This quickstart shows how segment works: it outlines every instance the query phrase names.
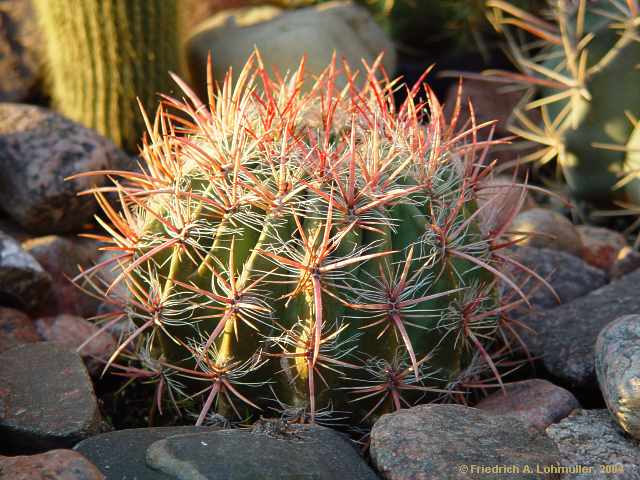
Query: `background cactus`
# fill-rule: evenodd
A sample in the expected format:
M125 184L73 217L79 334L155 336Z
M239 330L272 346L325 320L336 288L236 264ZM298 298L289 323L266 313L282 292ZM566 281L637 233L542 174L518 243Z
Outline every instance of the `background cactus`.
M135 99L139 96L148 106L157 105L157 93L169 91L168 71L177 71L180 65L179 58L178 12L176 0L34 0L35 5L44 34L50 76L52 100L56 108L66 116L94 129L113 140L116 144L137 153L137 144L145 128L137 111Z
M538 98L525 102L524 110L515 112L516 124L512 131L525 139L543 145L540 149L525 159L545 163L556 158L572 194L576 199L604 203L622 196L621 184L627 183L627 192L634 201L640 201L640 183L630 174L639 168L637 150L640 146L640 134L631 135L634 129L638 130L637 118L640 113L640 40L640 8L637 0L553 1L550 11L550 21L536 17L502 0L488 0L487 5L493 9L494 25L505 34L516 63L525 75L514 75L507 72L492 72L501 79L537 87ZM514 26L534 35L543 45L543 49L531 57L531 47L519 45L510 29ZM527 114L536 109L544 124L538 126Z
M399 83L379 80L378 65L370 66L367 85L359 91L352 77L344 90L335 89L338 68L330 64L310 91L303 91L303 66L288 80L271 80L258 57L252 58L234 82L229 74L216 95L211 85L206 105L176 76L187 100L166 97L153 122L147 120L144 173L109 172L115 186L94 190L109 219L101 222L109 235L100 238L114 255L79 276L102 295L114 310L100 319L107 329L120 322L124 328L120 344L108 362L123 375L157 381L156 407L162 411L162 398L171 399L175 407L199 408L198 425L214 411L245 418L254 411L274 409L291 418L314 421L333 415L354 423L421 400L460 393L471 372L490 371L501 381L492 357L496 338L506 338L511 326L505 315L509 308L526 300L518 287L500 268L508 259L500 253L504 222L487 231L478 221L481 216L475 200L491 169L481 164L490 142L476 141L477 130L489 125L468 125L462 129L444 119L440 105L425 85L426 105L413 100L422 88L417 84L401 107L394 106L393 94ZM499 279L521 297L503 305L496 290ZM116 212L102 196L109 191L117 192L123 210Z

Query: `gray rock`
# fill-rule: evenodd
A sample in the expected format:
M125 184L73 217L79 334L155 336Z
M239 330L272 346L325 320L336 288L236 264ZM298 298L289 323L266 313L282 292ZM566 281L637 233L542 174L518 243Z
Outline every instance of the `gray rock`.
M565 473L564 480L612 480L640 480L640 443L635 440L625 437L624 433L617 427L607 409L600 410L578 410L562 421L547 428L546 433L556 444L561 454L562 459L561 464L568 469L582 466L582 473L568 470ZM602 465L609 469L608 473L604 472Z
M111 142L89 129L46 109L31 105L0 103L0 204L0 205L22 227L34 233L56 233L76 231L91 219L96 207L96 201L89 195L78 197L77 193L101 182L100 177L93 177L65 180L69 175L108 168L116 163L122 154Z
M71 236L48 235L41 237L31 238L22 242L23 249L34 257L42 267L52 278L52 289L51 300L45 307L38 312L42 315L55 315L64 313L81 316L85 318L95 316L99 307L99 300L87 294L69 280L80 273L80 267L87 268L93 266L99 254L97 241L89 239L84 239ZM81 285L85 287L90 290L89 285Z
M95 466L80 454L71 450L58 449L35 455L26 456L0 457L0 479L14 480L101 480L105 478Z
M90 378L79 355L58 345L46 342L18 346L0 354L0 437L13 451L36 452L56 448L69 448L82 439L98 433L101 419Z
M505 384L505 390L496 392L483 400L476 405L477 408L491 414L509 417L518 419L528 426L544 431L546 427L561 420L567 416L574 410L580 408L580 404L572 393L543 379L532 379Z
M544 472L545 468L556 464L560 459L558 449L544 434L527 428L525 424L513 418L495 416L474 408L457 405L422 405L383 416L375 423L371 433L370 451L373 464L384 478L389 480L438 479L514 478L523 479L544 479L561 478L553 473ZM510 469L501 472L481 471L482 467L490 468L500 466Z
M530 314L523 320L528 327L534 330L534 335L523 329L522 336L530 351L535 356L540 356L545 367L549 372L570 386L591 389L596 389L596 381L594 348L598 334L604 327L622 315L640 313L640 296L637 291L640 280L640 271L636 271L589 294L552 309Z
M41 42L41 38L36 18L31 6L31 2L23 0L3 0L0 4L0 102L19 102L27 100L34 94L39 81L41 66L38 49Z
M18 306L28 310L33 310L37 308L48 299L51 287L51 277L46 273L35 259L21 248L20 244L0 231L0 305ZM0 184L4 177L2 173L0 177Z
M232 430L174 436L154 443L147 451L147 462L149 466L180 480L201 480L205 479L228 480L290 480L297 479L334 480L340 478L355 480L373 480L377 478L373 471L368 467L348 440L338 433L328 428L289 424L282 429Z
M561 303L567 303L605 285L607 281L607 275L601 270L589 265L581 259L568 253L550 249L530 247L517 247L508 253L511 257L543 278L550 284ZM559 305L558 298L535 278L531 277L526 283L525 291L530 293L529 300L532 308L537 310L553 308ZM513 277L521 282L526 281L529 274L511 265L510 270ZM517 316L524 314L525 310L520 310Z
M0 307L0 352L7 350L20 345L37 342L41 340L29 316L15 309Z
M596 342L595 355L595 362L598 381L606 403L614 418L625 431L640 440L640 315L628 315L620 318L606 326L600 333Z
M171 479L172 477L159 472L148 467L145 462L146 449L155 442L174 435L212 431L217 428L205 427L194 427L186 426L180 427L142 428L122 430L105 433L91 437L80 442L74 448L94 463L105 476L105 480L158 480Z

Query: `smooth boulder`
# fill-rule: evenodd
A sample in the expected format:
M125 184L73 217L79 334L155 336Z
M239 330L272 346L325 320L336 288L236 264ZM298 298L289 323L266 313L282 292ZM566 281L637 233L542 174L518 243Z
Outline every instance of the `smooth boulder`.
M360 69L360 84L365 73L362 66L362 59L371 66L380 53L384 52L383 64L391 77L394 73L396 60L393 44L366 9L351 2L327 2L314 6L293 10L285 10L272 6L258 6L220 12L198 26L187 41L187 58L195 84L204 98L207 58L211 50L216 80L221 83L230 66L236 76L256 47L260 50L261 59L270 73L278 72L282 75L296 71L302 58L305 57L306 89L311 86L313 77L321 73L330 62L335 51L339 68L342 68L342 59L346 60L353 69ZM343 77L340 87L347 85Z
M13 220L32 233L41 234L79 231L91 219L96 209L96 202L90 195L80 196L76 194L103 181L102 177L87 177L68 179L71 175L120 166L122 153L109 141L95 132L52 111L41 107L23 104L0 103L0 202L0 206Z
M619 425L628 433L637 439L640 439L640 315L625 315L603 328L598 337L595 348L595 360L596 372L600 388L608 408Z

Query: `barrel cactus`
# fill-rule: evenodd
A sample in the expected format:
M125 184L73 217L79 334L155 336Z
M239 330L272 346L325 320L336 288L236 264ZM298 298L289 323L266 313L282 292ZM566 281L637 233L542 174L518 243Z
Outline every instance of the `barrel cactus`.
M137 144L145 128L137 109L136 98L140 98L148 105L153 105L159 92L168 92L171 85L166 72L178 70L180 65L179 54L178 10L176 0L77 0L70 2L63 0L35 0L34 4L43 30L52 101L56 109L68 117L98 131L129 151L137 152Z
M477 131L490 125L456 126L456 120L447 122L433 93L424 86L425 104L415 100L423 86L415 86L402 106L394 106L393 95L400 83L388 80L377 64L367 67L368 81L360 90L352 77L344 90L335 88L336 77L354 70L329 65L310 91L302 89L305 63L288 79L271 79L255 53L234 82L230 72L216 93L210 80L208 100L203 102L176 76L186 98L165 97L153 121L145 115L148 132L144 142L143 173L106 171L114 185L93 190L107 215L101 222L108 234L98 237L110 253L102 262L82 272L77 280L99 292L112 309L100 319L106 329L121 324L122 340L107 363L119 374L157 382L156 408L169 405L199 411L196 424L206 423L214 412L245 418L274 409L291 418L307 421L329 420L332 414L353 424L422 400L459 395L474 372L484 371L501 380L495 360L497 339L508 339L512 326L506 314L512 306L527 301L520 287L502 270L511 260L499 251L509 243L501 240L509 219L486 226L481 221L501 197L477 207L476 199L492 169L481 164L491 140L477 141ZM518 297L507 300L497 294L499 283ZM107 201L106 195L115 192L120 201L120 212Z
M536 97L527 103L522 111L516 111L513 132L542 147L526 159L545 163L556 159L572 194L576 199L603 204L623 197L622 185L626 184L626 195L640 202L640 182L634 178L640 166L638 159L640 137L637 119L640 113L640 7L637 0L553 1L549 20L534 16L504 0L489 0L494 25L505 34L512 49L512 56L523 73L491 72L501 80L535 86ZM528 45L518 44L514 29L519 29L534 35L541 50L533 56ZM536 110L541 121L536 123L529 114Z

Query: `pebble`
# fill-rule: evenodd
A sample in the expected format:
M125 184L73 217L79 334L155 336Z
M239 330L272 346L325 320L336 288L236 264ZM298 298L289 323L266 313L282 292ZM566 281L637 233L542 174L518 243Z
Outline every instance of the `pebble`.
M585 225L581 225L576 227L582 242L582 249L581 256L588 264L606 271L610 270L616 261L621 250L628 246L624 236L618 232L605 228Z
M34 453L57 448L69 448L79 441L99 432L101 419L91 380L79 355L61 346L47 342L42 342L16 347L0 354L0 437L7 447L22 453L26 452Z
M485 412L501 416L515 418L521 421L526 425L542 431L548 426L561 420L567 416L574 410L580 408L580 404L572 393L546 380L540 379L529 379L521 381L505 384L505 389L495 392L478 403L475 407Z
M520 240L518 245L553 249L566 252L576 256L580 256L583 248L580 235L576 228L566 217L555 211L543 208L533 208L519 214L510 226L511 238Z
M622 317L604 327L598 336L595 349L595 362L598 381L607 406L622 429L637 439L640 439L640 315L635 314Z
M552 441L541 433L527 428L525 424L514 418L495 416L481 410L460 405L432 405L419 406L384 415L374 424L371 434L370 451L373 465L386 480L507 478L530 479L555 479L560 477L552 473L545 473L544 469L559 462L559 453ZM512 469L501 473L476 471L483 466L507 466Z

